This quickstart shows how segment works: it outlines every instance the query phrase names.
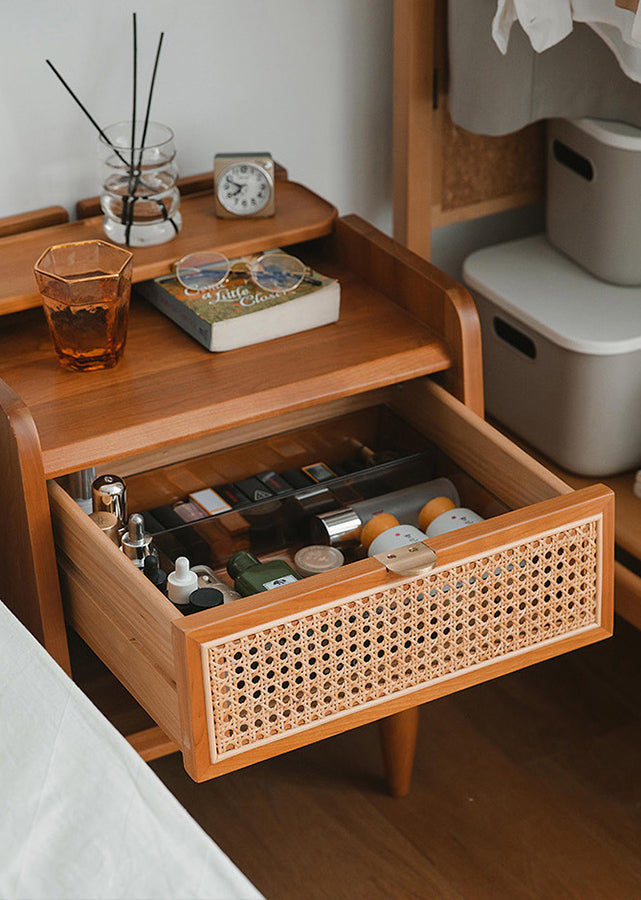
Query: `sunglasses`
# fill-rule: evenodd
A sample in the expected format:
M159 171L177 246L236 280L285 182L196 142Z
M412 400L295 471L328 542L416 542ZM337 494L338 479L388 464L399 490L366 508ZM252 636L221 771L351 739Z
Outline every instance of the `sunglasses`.
M264 253L258 256L234 260L233 264L224 254L214 251L191 253L176 262L174 266L176 277L182 286L190 291L202 292L220 287L232 275L247 272L256 286L265 291L275 293L292 291L304 282L313 285L318 285L322 283L311 277L312 270L297 258L279 250Z

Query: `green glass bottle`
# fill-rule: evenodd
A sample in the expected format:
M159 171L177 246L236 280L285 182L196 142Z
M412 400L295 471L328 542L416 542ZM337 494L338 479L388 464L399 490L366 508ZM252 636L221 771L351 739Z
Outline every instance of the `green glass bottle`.
M234 581L235 588L243 597L278 587L284 584L302 579L284 560L278 559L261 562L251 553L247 551L238 551L229 560L227 564L227 572Z

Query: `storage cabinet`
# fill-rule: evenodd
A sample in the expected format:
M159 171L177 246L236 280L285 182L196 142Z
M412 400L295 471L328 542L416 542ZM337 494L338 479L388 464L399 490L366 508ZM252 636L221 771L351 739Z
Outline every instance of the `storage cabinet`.
M3 591L10 604L64 666L68 661L56 566L57 559L67 622L85 639L182 752L188 772L200 781L374 719L385 719L384 740L393 791L407 790L417 704L607 636L612 624L613 507L611 491L598 485L575 492L483 421L478 319L465 289L354 216L336 220L333 209L300 186L281 182L275 219L243 223L214 220L208 193L184 199L184 232L171 244L134 251L136 279L167 271L172 260L199 244L239 253L285 245L317 270L339 278L342 316L337 324L223 354L209 354L145 302L133 301L126 356L115 370L77 375L59 368L24 272L43 247L76 236L100 236L100 220L59 225L5 240L19 247L20 267L0 302L23 311L0 318L0 443L5 463L0 479L0 498L14 525L2 550ZM466 502L484 504L487 520L429 542L435 557L422 544L391 557L358 560L342 568L184 618L97 529L55 479L90 466L130 477L151 503L164 500L161 478L148 474L187 460L237 452L251 471L252 448L303 426L321 426L328 435L340 417L383 406L408 423L434 452L438 473L456 473ZM0 240L0 265L12 248Z

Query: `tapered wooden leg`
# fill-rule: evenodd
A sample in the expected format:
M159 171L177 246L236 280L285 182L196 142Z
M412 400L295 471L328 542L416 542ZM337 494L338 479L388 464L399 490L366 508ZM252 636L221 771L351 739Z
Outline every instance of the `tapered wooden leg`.
M385 769L389 790L393 797L404 797L409 793L416 745L419 717L419 706L392 715L380 721L381 740Z

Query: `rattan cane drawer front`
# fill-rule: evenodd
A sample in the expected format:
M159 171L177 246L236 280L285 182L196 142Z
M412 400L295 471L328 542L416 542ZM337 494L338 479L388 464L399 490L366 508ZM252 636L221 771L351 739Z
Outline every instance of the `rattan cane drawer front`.
M189 723L198 723L186 742L195 749L187 763L193 777L201 779L422 702L590 642L609 633L611 592L604 574L604 557L610 537L611 499L606 489L593 488L530 508L525 521L521 511L469 529L465 540L448 534L432 542L442 563L426 574L401 580L374 561L352 564L353 576L339 586L326 581L301 597L283 587L280 601L196 629L180 622L177 643L189 668L192 686Z
M393 696L415 691L545 642L552 642L600 623L600 550L599 521L594 520L430 574L270 624L259 630L234 635L203 645L203 662L208 685L209 734L212 760L222 759L294 731L377 704Z

